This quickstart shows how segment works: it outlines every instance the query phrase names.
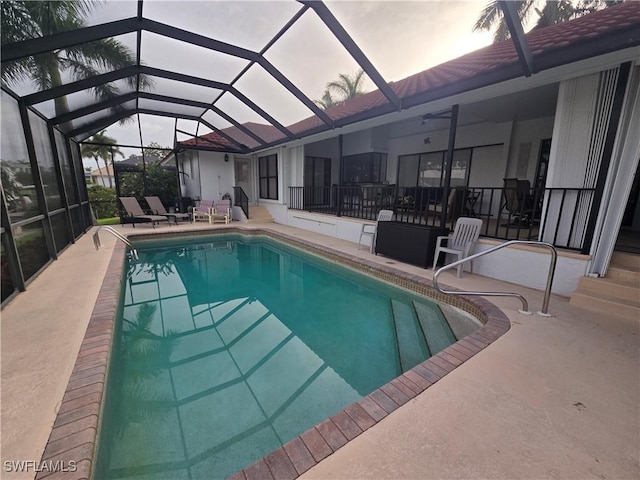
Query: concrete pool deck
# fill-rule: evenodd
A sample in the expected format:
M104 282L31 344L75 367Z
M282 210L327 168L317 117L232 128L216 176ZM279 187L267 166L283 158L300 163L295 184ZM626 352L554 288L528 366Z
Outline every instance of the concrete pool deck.
M634 322L588 312L569 304L568 299L552 296L550 307L552 319L518 314L519 302L511 298L491 298L510 319L512 328L498 340L304 474L301 478L640 478L640 320ZM72 245L3 310L0 325L1 342L2 478L34 478L34 471L20 473L8 472L6 461L40 461L70 375L116 240L106 233L101 236L103 248L96 253L89 233ZM265 227L428 278L432 272L368 253L349 242L271 223ZM443 283L463 289L517 291L528 297L532 311L540 308L543 293L470 274L458 280L453 272L444 272ZM205 224L184 224L178 227L120 227L124 234L210 227Z

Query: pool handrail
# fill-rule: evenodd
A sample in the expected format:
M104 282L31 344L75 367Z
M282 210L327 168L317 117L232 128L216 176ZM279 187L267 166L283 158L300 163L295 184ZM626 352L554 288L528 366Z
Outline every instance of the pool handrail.
M131 252L133 259L138 259L138 255L136 250L131 242L123 235L112 227L103 225L104 226L98 226L96 230L93 235L93 239L96 250L99 250L101 243L99 237L99 231L104 230L110 233L125 244L130 247Z
M433 285L436 290L443 294L456 295L498 296L512 296L517 297L521 300L523 308L518 312L528 315L533 314L529 310L528 303L525 297L519 293L505 292L457 291L444 290L438 284L437 277L444 271L454 268L462 264L493 252L508 246L517 244L530 245L548 248L551 252L551 261L543 301L542 310L537 312L540 316L548 317L552 316L548 313L549 300L557 259L557 249L551 244L546 242L527 240L511 240L495 246L483 251L469 256L439 268L434 274L433 279Z

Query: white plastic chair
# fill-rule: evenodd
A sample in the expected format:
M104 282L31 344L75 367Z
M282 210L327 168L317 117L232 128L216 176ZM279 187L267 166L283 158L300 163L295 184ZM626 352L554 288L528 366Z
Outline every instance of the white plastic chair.
M214 204L213 200L201 199L198 206L193 208L192 213L192 221L195 222L201 219L206 219L211 225L212 220Z
M438 236L437 238L433 269L435 272L437 263L440 253L448 253L457 256L459 260L468 256L474 244L478 240L483 223L482 219L464 217L460 217L456 222L453 233L447 236ZM462 278L463 265L461 263L457 268L457 277ZM443 240L447 240L447 247L442 246ZM473 272L472 267L472 262L470 262L470 272Z
M231 200L220 200L215 203L211 218L211 223L215 223L217 221L223 222L227 225L231 219Z
M377 219L375 224L362 224L361 233L360 235L358 249L362 243L363 236L367 236L371 237L370 253L374 253L375 243L377 232L377 226L379 222L384 221L391 221L393 217L394 212L390 210L380 210L378 214Z

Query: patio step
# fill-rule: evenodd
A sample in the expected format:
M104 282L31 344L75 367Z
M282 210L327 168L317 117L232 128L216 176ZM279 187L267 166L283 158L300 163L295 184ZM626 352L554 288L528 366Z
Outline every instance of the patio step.
M456 338L449 324L437 304L425 304L413 302L416 313L427 341L428 348L433 356L448 347L452 344L456 342Z
M273 223L274 219L273 218L266 207L258 205L249 205L249 216L248 223Z
M593 295L605 295L609 297L630 300L640 300L640 284L626 279L612 278L607 277L597 278L584 277L580 278L577 291L581 293L587 293Z
M640 255L618 252L614 252L610 266L605 277L601 278L584 277L580 279L577 290L571 296L570 303L577 306L593 311L606 313L629 319L640 319Z
M640 255L631 253L623 252L619 252L617 251L613 253L611 260L611 266L624 268L628 268L640 271Z
M627 300L602 294L596 294L589 292L583 292L577 291L571 296L570 303L577 306L591 311L600 312L632 320L638 320L640 317L640 301L635 300Z
M430 356L424 335L418 322L415 311L412 305L392 299L391 304L401 369L403 373L409 370L426 359Z

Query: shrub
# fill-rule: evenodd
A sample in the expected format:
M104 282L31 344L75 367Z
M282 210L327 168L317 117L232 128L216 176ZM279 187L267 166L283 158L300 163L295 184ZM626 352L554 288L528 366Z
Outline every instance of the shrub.
M88 186L88 194L91 206L97 219L115 217L119 215L116 193L115 189L110 188L98 185L94 185L92 186Z

